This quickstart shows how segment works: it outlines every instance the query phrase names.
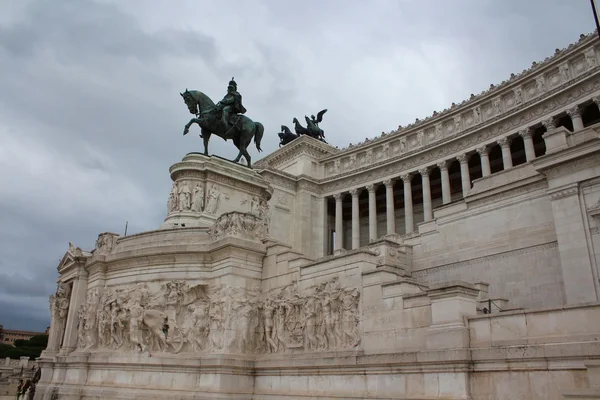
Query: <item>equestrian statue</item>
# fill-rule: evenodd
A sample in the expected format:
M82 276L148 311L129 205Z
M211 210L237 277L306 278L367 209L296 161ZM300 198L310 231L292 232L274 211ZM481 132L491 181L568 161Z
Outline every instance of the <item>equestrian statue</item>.
M325 109L317 113L317 117L311 114L311 118L305 115L305 120L307 124L306 128L302 126L299 122L297 118L293 119L296 135L307 135L321 141L327 143L324 138L324 131L318 126L322 121L323 115L328 111Z
M248 167L251 167L251 158L247 150L253 138L258 152L262 151L260 145L264 130L263 124L253 121L244 115L247 110L242 104L242 97L237 90L237 85L233 77L229 83L225 97L215 105L207 95L200 91L186 89L184 93L180 93L191 114L196 115L185 126L183 135L187 134L191 125L195 123L199 125L201 129L200 135L204 143L204 155L208 155L208 143L212 133L226 140L231 139L235 146L239 149L239 153L233 162L239 162L242 156L246 159Z

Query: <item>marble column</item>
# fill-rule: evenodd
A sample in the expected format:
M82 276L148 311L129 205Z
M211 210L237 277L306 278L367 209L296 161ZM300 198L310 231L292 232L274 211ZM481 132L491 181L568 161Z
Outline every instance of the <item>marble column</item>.
M436 164L440 170L441 174L442 195L443 205L447 204L451 202L451 192L449 176L448 165L448 161L443 161Z
M394 206L393 187L393 183L391 179L388 179L383 182L386 188L386 205L387 227L387 234L391 234L395 233L395 211Z
M367 187L369 198L369 241L372 242L378 240L377 233L378 229L377 228L377 218L376 195L376 188L374 184L367 185Z
M529 162L533 161L535 158L535 151L532 137L532 133L530 129L527 129L519 131L519 135L523 138L525 151L526 155L526 161Z
M336 207L335 208L335 238L334 251L343 249L343 227L342 204L342 193L338 193L333 196L335 200Z
M412 183L411 185L412 176L409 174L405 174L401 176L404 186L405 225L405 234L413 233L414 229L413 202L412 201Z
M491 170L489 158L489 148L485 145L477 149L481 161L482 175L484 177L491 175Z
M468 162L470 157L466 154L462 154L457 157L460 164L461 172L461 176L462 188L463 198L467 196L468 193L471 188L471 182Z
M592 101L595 103L599 110L600 110L600 97L594 97L593 96Z
M61 348L61 354L69 354L77 348L78 336L78 328L79 317L78 315L81 304L86 302L88 274L83 261L78 267L77 272L77 276L74 281L70 300L68 313L62 347Z
M582 121L581 111L577 105L565 111L567 112L567 113L570 117L572 121L573 125L573 131L576 132L581 130L584 129L583 120Z
M352 200L352 249L356 249L360 247L360 228L359 205L359 189L351 189L350 192Z
M431 170L427 167L418 170L422 177L422 188L423 200L424 218L424 222L433 220L431 195L430 179L429 174Z
M503 169L505 170L509 169L513 167L511 152L510 146L511 140L507 137L505 137L498 140L497 143L501 146L503 163Z

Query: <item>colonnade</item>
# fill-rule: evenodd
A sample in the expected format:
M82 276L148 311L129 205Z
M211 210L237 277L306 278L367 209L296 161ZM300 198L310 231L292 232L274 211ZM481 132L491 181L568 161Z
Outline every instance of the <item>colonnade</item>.
M352 213L351 230L351 248L355 249L360 247L360 223L359 196L365 188L368 192L368 220L369 242L378 240L376 189L381 184L385 185L386 211L386 234L396 234L396 212L394 198L394 183L398 180L403 181L405 235L415 231L415 216L413 208L412 187L413 178L418 174L422 178L423 222L433 221L433 212L431 192L430 175L435 167L439 168L441 177L442 204L445 205L451 202L451 192L449 168L450 163L455 160L459 161L462 192L462 196L466 197L471 187L471 179L469 165L469 158L476 153L480 156L482 178L492 174L489 153L491 148L498 144L501 150L503 170L513 168L513 160L511 150L511 142L517 135L522 137L526 162L530 162L535 159L536 155L533 137L534 128L530 127L488 143L472 151L457 155L449 159L440 161L433 165L421 167L418 171L407 172L397 177L387 179L381 182L373 182L368 185L333 194L335 201L335 239L333 245L333 250L341 250L344 246L343 197L349 192L351 196ZM571 118L574 132L584 128L581 110L577 105L564 112ZM547 131L556 128L557 118L551 117L541 122ZM594 103L600 106L600 99L594 98Z

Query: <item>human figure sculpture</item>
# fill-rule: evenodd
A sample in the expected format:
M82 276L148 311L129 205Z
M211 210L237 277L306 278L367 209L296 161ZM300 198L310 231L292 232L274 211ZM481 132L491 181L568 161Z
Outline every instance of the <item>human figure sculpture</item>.
M185 183L183 186L179 188L179 211L188 210L190 209L191 205L191 192L189 188Z
M215 108L222 112L221 121L223 124L226 136L236 124L239 119L238 113L241 114L245 114L246 110L242 103L242 96L237 90L237 84L233 78L232 78L227 88L227 92L224 98L216 104Z
M195 185L192 195L192 210L197 212L201 212L204 208L204 190L201 185L197 185L196 187Z

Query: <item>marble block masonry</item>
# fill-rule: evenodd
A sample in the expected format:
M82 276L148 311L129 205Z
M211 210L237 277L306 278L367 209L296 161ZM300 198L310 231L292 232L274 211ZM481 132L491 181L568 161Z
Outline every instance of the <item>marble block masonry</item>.
M511 399L600 399L600 278L600 40L595 32L487 90L406 126L340 150L308 136L299 136L256 163L252 169L212 156L190 153L169 169L173 185L167 197L165 222L155 230L127 236L101 232L94 249L82 249L71 243L58 267L57 291L50 299L52 318L49 343L38 362L43 368L35 399L412 399L506 400Z

